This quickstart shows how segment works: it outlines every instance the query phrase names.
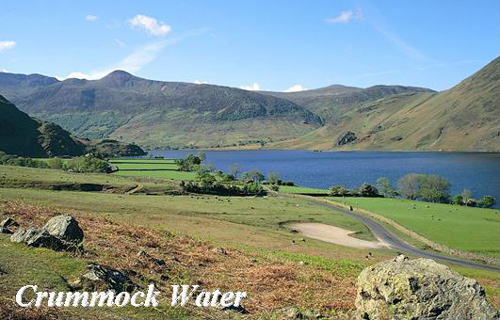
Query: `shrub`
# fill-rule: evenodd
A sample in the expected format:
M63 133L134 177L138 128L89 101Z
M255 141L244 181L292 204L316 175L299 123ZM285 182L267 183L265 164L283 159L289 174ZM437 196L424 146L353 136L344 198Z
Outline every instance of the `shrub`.
M285 186L295 186L295 183L292 181L282 181L280 185Z
M377 188L372 185L365 183L363 183L361 187L359 192L361 197L374 197L378 196L378 192Z
M63 167L63 161L59 158L55 157L48 160L48 166L52 169L62 169Z
M276 172L272 172L268 174L268 178L267 180L272 184L278 185L281 182L279 173Z
M201 164L205 159L205 157L204 153L201 153L197 155L191 154L189 154L186 158L176 159L175 162L179 167L179 170L182 171L190 172L198 170Z
M458 205L462 205L463 203L463 197L459 195L457 195L452 198L452 203Z
M377 179L377 183L376 183L379 193L383 195L385 197L392 197L396 196L396 193L394 189L391 184L390 180L386 177L381 177Z
M274 184L270 185L270 190L272 191L279 192L279 190L280 186L277 184Z
M349 191L346 187L342 186L332 186L330 190L330 195L333 196L339 196L343 197L349 195Z
M484 196L483 197L481 203L482 207L486 208L490 208L496 204L496 200L491 196L486 196L488 195Z
M110 164L103 160L93 156L87 155L88 156L76 157L69 161L63 164L63 169L69 171L77 172L82 173L92 173L90 172L99 173L108 173L112 170Z

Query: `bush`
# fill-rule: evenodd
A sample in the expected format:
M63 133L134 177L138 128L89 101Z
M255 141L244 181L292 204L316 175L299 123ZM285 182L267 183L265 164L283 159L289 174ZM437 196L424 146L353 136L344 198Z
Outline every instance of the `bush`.
M332 186L330 190L330 195L333 196L339 196L343 197L348 195L350 194L348 189L346 187L342 186Z
M270 190L275 192L279 192L279 190L280 186L277 184L274 184L270 185Z
M491 196L486 196L488 195L484 196L483 197L481 202L480 202L482 207L486 208L490 208L494 206L496 204L496 200Z
M283 186L295 186L295 183L292 181L282 181L280 185Z
M204 153L197 154L199 155L189 154L186 158L180 159L176 159L175 162L179 167L179 170L182 171L190 172L198 170L201 164L205 159L205 157Z
M377 179L377 183L376 183L378 191L381 194L385 197L393 197L397 194L391 184L390 180L386 177L381 177Z
M259 184L263 181L265 177L264 176L260 171L255 169L247 172L242 173L241 178L242 176L242 180L248 181L252 181L254 183Z
M37 160L30 158L19 157L12 155L8 155L3 152L0 152L0 165L17 166L27 167L42 168L48 168L49 166L43 161Z
M377 188L372 185L365 183L363 183L361 187L359 192L361 197L374 197L378 196L378 192Z
M463 205L463 197L459 195L457 195L452 198L452 203L458 205Z
M55 157L48 160L48 166L52 169L62 169L63 167L63 161L59 158Z
M103 160L93 156L87 155L88 156L76 157L69 161L63 164L63 169L69 171L81 173L92 173L90 172L99 173L108 173L112 171L110 164Z

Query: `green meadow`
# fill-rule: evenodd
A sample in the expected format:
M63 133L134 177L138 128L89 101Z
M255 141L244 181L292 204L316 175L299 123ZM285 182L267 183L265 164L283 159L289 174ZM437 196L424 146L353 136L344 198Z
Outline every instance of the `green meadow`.
M499 231L500 227L499 210L476 208L463 206L396 199L380 198L357 198L328 197L333 200L382 215L411 230L433 241L455 249L469 251L496 257L499 255L500 235Z
M118 168L118 171L114 173L114 175L126 177L137 177L161 179L182 180L192 180L196 177L194 172L188 172L178 171L178 167L175 163L175 159L138 158L133 159L113 159L109 161Z

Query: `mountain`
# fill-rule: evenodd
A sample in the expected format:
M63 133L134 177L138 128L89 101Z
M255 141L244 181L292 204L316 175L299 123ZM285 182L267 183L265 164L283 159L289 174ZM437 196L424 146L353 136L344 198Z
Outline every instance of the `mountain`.
M451 89L439 93L427 92L414 92L397 94L373 101L369 101L341 115L337 122L329 124L296 139L270 144L270 148L306 149L373 150L434 150L457 151L500 151L500 58L496 58L486 66Z
M33 116L54 122L77 135L90 138L102 138L106 137L153 146L179 146L194 145L205 147L292 138L314 130L322 125L321 118L305 108L285 99L239 89L212 85L156 81L140 78L123 71L115 71L101 79L92 81L75 79L60 81L47 77L34 82L35 75L24 76L0 73L0 92L4 91L7 98L11 98L19 108Z
M365 89L353 87L349 87L340 85L333 85L328 87L311 90L307 90L296 92L263 92L263 93L290 100L300 105L321 116L327 122L336 123L342 115L356 107L361 105L366 102L373 101L396 94L420 92L435 92L426 88L412 87L391 85L393 86L383 85L373 86Z
M16 108L16 106L0 95L0 150L8 154L13 154L21 156L38 157L67 156L75 156L82 155L91 151L97 151L107 155L145 155L144 151L137 146L124 144L117 141L97 141L85 139L80 139L73 136L68 132L57 125L46 121L42 121L32 118L25 113Z

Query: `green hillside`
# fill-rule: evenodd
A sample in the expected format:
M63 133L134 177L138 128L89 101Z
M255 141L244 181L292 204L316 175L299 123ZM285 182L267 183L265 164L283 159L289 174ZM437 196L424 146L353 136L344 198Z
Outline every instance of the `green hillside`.
M433 150L456 151L500 151L500 123L497 118L500 113L499 93L500 89L500 61L498 57L482 69L456 86L449 90L438 93L423 92L419 93L404 93L368 102L343 114L336 123L330 124L296 139L275 143L270 146L274 148L363 150ZM351 137L350 142L344 144L338 142L347 135Z
M16 108L16 106L0 95L0 150L6 153L20 156L37 157L70 156L76 156L95 151L105 155L143 155L146 153L136 145L126 144L113 140L97 140L81 139L73 136L68 132L57 125L53 123L32 118L25 113Z
M102 79L94 81L71 79L46 85L40 85L35 89L25 84L26 78L4 73L0 74L0 78L9 78L6 94L24 111L34 116L57 123L66 129L80 136L91 138L109 137L145 145L166 146L164 145L183 146L191 144L205 147L268 139L280 139L291 138L311 131L322 125L321 119L310 111L290 101L254 92L227 87L186 83L153 81L136 77L123 71L114 71ZM7 81L0 79L0 90ZM19 84L15 86L16 78Z

